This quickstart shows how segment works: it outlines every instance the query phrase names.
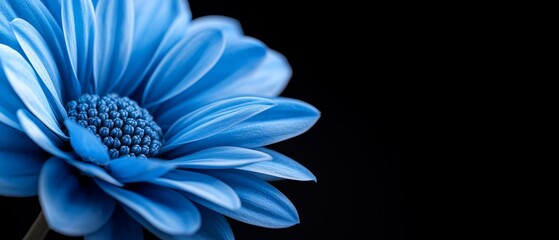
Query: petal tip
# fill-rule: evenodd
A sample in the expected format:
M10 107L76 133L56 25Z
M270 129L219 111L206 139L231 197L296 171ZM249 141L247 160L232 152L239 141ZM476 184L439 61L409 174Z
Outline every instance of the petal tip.
M13 25L19 23L17 22L22 22L26 21L20 18L14 18L11 22L10 20L10 25L12 28L13 31Z

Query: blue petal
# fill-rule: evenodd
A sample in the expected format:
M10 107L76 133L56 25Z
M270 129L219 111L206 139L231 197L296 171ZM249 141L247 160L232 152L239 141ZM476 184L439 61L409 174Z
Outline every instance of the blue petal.
M282 98L273 99L277 105L225 131L205 139L187 144L182 148L174 150L171 155L175 156L207 148L218 146L229 146L231 145L250 148L259 147L282 141L296 136L303 133L313 126L318 119L320 115L319 111L315 108L308 104L298 100Z
M303 181L316 181L316 177L306 168L302 165L294 160L282 154L272 150L264 148L259 148L258 150L266 153L272 156L272 161L259 162L243 166L237 167L237 169L250 172L255 173L262 178L266 180L272 180L285 179Z
M163 175L172 170L174 166L165 161L159 160L135 157L120 157L122 158L115 159L109 162L106 167L107 171L114 177L118 180L124 183L147 181L157 178Z
M66 120L65 124L68 130L70 137L70 142L73 148L77 154L81 156L83 160L89 162L94 163L98 165L104 166L110 161L110 157L108 153L107 148L90 130L80 126L75 122L71 120Z
M119 1L109 0L100 0L96 7L96 16L93 64L93 70L97 87L97 92L101 95L107 94L109 89L115 84L117 84L128 64L132 52L134 25L134 8L132 0L123 0Z
M228 39L228 43L223 56L210 73L208 73L192 91L198 95L194 98L214 98L220 96L221 91L221 88L229 86L239 78L251 73L265 58L267 47L261 42L255 39L247 37L242 38Z
M50 49L57 64L58 70L61 76L63 91L63 99L69 100L78 98L81 94L80 85L73 73L68 58L64 41L63 33L59 25L49 11L40 1L30 0L20 0L16 1L12 1L10 5L13 12L13 18L9 19L10 22L16 17L23 19L30 23L40 34L46 42Z
M110 92L115 92L123 96L129 96L133 91L141 82L143 78L143 74L149 67L152 59L165 35L175 20L179 18L184 20L185 24L190 22L191 14L186 1L182 0L152 1L154 0L135 0L135 6L134 43L131 58L126 70L119 84L114 87Z
M188 112L208 104L215 101L231 97L232 95L226 91L220 90L234 83L240 78L250 73L264 60L266 53L266 46L257 40L245 37L241 38L226 39L226 46L222 56L212 69L200 80L186 91L175 97L165 104L162 109L175 112Z
M23 133L16 129L0 123L0 136L5 136L0 138L0 195L16 197L26 197L36 195L38 190L38 176L43 163L46 158L46 154Z
M14 91L31 112L53 132L62 137L64 134L61 130L53 111L49 104L46 96L43 91L39 82L37 79L33 69L21 55L14 50L4 45L0 45L0 58L1 66L6 78L10 83Z
M57 111L58 121L67 117L64 107L61 101L61 81L55 61L52 57L52 54L48 48L47 44L36 29L23 19L16 18L11 22L11 26L19 43L43 84L47 88L49 95L49 102L56 107Z
M125 206L123 206L123 208L127 214L133 218L133 219L139 223L146 229L158 238L160 239L167 240L190 240L190 238L189 238L191 234L169 234L160 230L152 224L149 222L139 214L133 210Z
M116 186L122 187L125 186L113 177L104 169L96 165L89 163L88 163L73 159L65 159L67 163L73 166L79 170L80 170L83 175L91 177L95 177L103 180Z
M33 142L34 142L44 150L60 158L65 159L74 158L71 154L63 151L60 149L64 146L64 142L51 132L37 119L30 113L26 110L21 109L16 112L22 129Z
M0 4L0 43L8 46L14 49L23 55L23 52L20 47L15 36L14 36L10 26L10 23L12 19L16 18L15 14L11 8L8 4Z
M287 85L292 75L292 70L286 58L282 55L274 50L268 49L264 61L250 73L238 78L234 83L220 89L221 92L227 94L224 96L249 95L253 95L269 97L276 97L282 92Z
M2 110L0 110L0 124L4 124L11 127L16 129L21 130L19 123L18 123L12 119L12 116L8 116L8 115L2 112ZM2 108L1 104L0 107L1 108Z
M166 33L170 25L174 22L176 18L183 17L189 23L192 16L188 5L186 1L180 0L152 1L154 0L135 0L135 30L134 43L140 46L157 45Z
M139 222L147 229L156 236L161 239L172 240L233 240L234 236L233 232L226 219L220 214L214 212L203 207L200 207L199 210L202 215L202 223L200 229L193 235L171 235L163 232L159 230L149 223L144 219L136 213L129 209L125 208L128 213L132 216Z
M206 201L201 201L198 199L193 199L202 205L212 210L242 222L258 226L270 228L285 228L299 223L299 217L295 208L288 198L270 184L252 175L234 171L215 171L208 171L208 173L220 179L232 187L241 199L241 208L233 211L216 205Z
M30 24L24 20L16 17L10 24L15 35L20 45L24 51L31 64L51 94L60 102L61 96L60 75L59 75L55 60L53 59L52 54L46 42L35 28Z
M280 92L284 89L291 76L292 72L291 68L285 57L273 50L267 48L265 59L256 67L252 68L244 74L237 75L234 81L224 81L224 87L216 88L220 93L216 95L224 94L223 97L229 97L243 95L251 95L271 97L278 96ZM228 41L235 38L243 38L243 33L239 23L234 19L221 16L207 16L195 19L189 28L189 32L195 32L200 30L209 28L220 29L224 34ZM233 41L239 41L238 39Z
M93 5L90 0L62 0L62 13L61 17L62 21L62 26L64 33L66 48L73 71L80 83L85 90L91 84L89 81L92 75L92 48L93 50L94 20L95 14Z
M195 235L189 236L188 240L235 240L234 235L232 229L223 215L217 213L207 209L201 206L199 209L202 215L202 225L199 231L197 231Z
M151 182L158 185L178 190L182 192L187 192L196 196L204 199L225 208L233 210L239 209L242 206L239 198L233 189L221 181L213 177L203 174L189 171L179 170L174 170L159 178L152 180Z
M85 236L85 240L99 240L116 239L139 240L143 239L143 232L140 224L135 221L119 206L117 206L114 211L112 216L108 222L100 229L93 233Z
M39 174L45 157L40 154L31 152L20 152L14 151L6 152L3 149L0 153L0 195L15 197L27 197L36 195L38 190L38 184Z
M3 71L0 71L0 122L9 126L13 128L20 129L16 113L18 109L25 108L25 106L18 96L13 90ZM6 47L6 45L0 45L0 49ZM2 64L2 58L0 55L0 67Z
M10 136L8 137L0 137L0 152L8 152L6 151L14 152L31 153L35 153L40 155L44 154L38 146L23 132L20 129L11 127L11 126L0 123L0 136Z
M41 0L45 6L56 20L59 25L61 25L61 0Z
M141 99L150 76L152 75L155 69L161 61L172 48L175 47L178 42L184 39L187 35L187 31L184 30L187 29L190 22L190 18L185 15L179 15L168 29L164 37L159 44L157 49L148 65L142 73L136 77L137 80L141 80L139 84L136 88L124 89L120 95L127 96L133 91L133 99Z
M101 228L109 219L113 212L115 205L115 201L99 189L94 182L89 179L84 179L80 173L67 164L63 160L56 158L51 158L45 164L41 172L39 184L39 198L43 212L50 228L60 233L71 236L83 236L94 232Z
M98 185L106 192L125 206L125 210L129 208L128 213L137 213L130 215L137 220L142 219L158 230L170 235L187 235L196 232L199 228L201 223L200 214L196 207L189 201L178 193L171 190L147 184L139 185L132 185L126 189L115 187L101 181L97 181Z
M225 35L229 38L230 37L238 37L243 36L243 31L241 26L239 22L235 19L223 16L204 16L194 19L191 25L188 30L190 33L210 29L219 29Z
M216 147L207 149L180 157L176 159L168 161L171 164L178 168L193 169L225 169L243 166L254 163L271 160L271 156L262 152L254 150L243 148L228 146L221 147Z
M165 138L167 142L162 151L174 148L187 143L195 141L214 135L227 129L272 107L276 104L269 99L251 97L240 97L216 102L199 109L184 116L178 120L167 130ZM158 122L163 125L164 122Z
M208 30L194 34L178 43L161 61L155 70L148 82L142 100L145 107L151 107L177 95L191 86L206 74L215 64L223 52L225 44L224 39L220 31L212 30Z

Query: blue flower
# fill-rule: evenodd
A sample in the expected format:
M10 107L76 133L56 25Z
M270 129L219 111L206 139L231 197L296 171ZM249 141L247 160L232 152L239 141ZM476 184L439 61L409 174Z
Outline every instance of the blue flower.
M244 35L237 21L225 17L211 16L191 20L189 8L183 0L154 1L150 0L7 0L0 3L0 195L18 197L37 196L50 229L69 236L84 236L89 239L142 239L142 226L157 236L166 239L188 236L194 239L233 239L232 231L224 216L261 227L280 228L291 226L299 222L297 211L290 201L267 181L283 179L307 181L316 179L311 172L295 161L264 146L291 138L307 131L320 117L317 109L301 101L278 97L291 76L291 69L284 57L257 40Z

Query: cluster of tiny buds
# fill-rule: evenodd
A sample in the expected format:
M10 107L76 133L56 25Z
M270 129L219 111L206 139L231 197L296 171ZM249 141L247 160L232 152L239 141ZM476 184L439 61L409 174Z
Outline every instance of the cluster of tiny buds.
M162 145L161 139L162 135L162 130L153 120L153 118L146 109L140 108L136 102L126 97L119 97L118 95L112 94L102 97L96 95L84 94L79 99L70 101L66 105L66 109L68 114L68 118L87 128L99 138L104 144L109 152L110 157L113 159L124 156L141 157L152 157L157 155L161 149Z

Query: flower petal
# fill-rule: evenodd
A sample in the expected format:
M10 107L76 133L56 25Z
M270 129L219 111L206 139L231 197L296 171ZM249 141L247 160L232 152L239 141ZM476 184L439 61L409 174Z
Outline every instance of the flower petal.
M221 181L213 177L204 174L182 170L174 170L158 178L151 181L152 183L184 192L190 193L187 197L194 195L216 204L222 207L233 210L241 208L241 203L239 198L233 189Z
M237 167L237 169L250 172L255 173L259 176L265 177L265 180L269 180L286 179L302 181L316 181L316 177L305 167L294 160L282 154L272 150L264 148L259 148L258 150L266 153L272 156L272 161L258 162L251 164Z
M116 202L103 192L89 179L81 177L78 171L77 171L60 159L56 158L51 158L45 164L41 172L39 184L39 198L43 212L50 228L65 235L74 236L83 236L94 232L101 228L109 219L113 212Z
M266 53L266 46L258 40L246 37L242 38L228 38L226 42L227 44L220 59L206 75L186 91L175 97L163 106L164 110L178 112L188 112L221 99L229 98L232 95L226 92L224 97L221 89L235 82L237 79L250 73L264 60Z
M192 98L198 100L199 98L212 99L219 97L223 92L227 93L227 91L222 91L221 88L229 88L229 86L234 84L237 79L251 72L265 59L267 47L261 42L253 38L245 37L243 38L228 38L227 46L221 58L212 70L194 87L190 90L193 95ZM251 95L258 95L259 93L255 92ZM228 94L224 97L229 97L232 95Z
M179 42L162 60L155 70L148 82L142 98L145 107L151 107L177 95L191 86L206 74L215 64L223 52L225 44L224 39L220 31L212 30L207 30L192 35Z
M0 195L16 197L27 197L36 195L38 190L38 177L43 163L46 158L46 153L35 144L21 131L4 124L0 123L0 136L5 136L0 138Z
M108 222L99 230L91 234L85 236L85 240L99 240L116 239L139 240L143 240L143 233L141 225L135 221L119 206L117 206L114 211L112 216Z
M287 85L292 75L292 70L290 64L284 56L274 50L268 49L264 60L250 73L238 78L234 83L220 89L221 92L225 94L224 96L251 95L270 97L276 97L282 92Z
M64 159L73 158L72 154L62 151L61 149L64 144L64 142L51 132L37 119L30 113L27 110L21 109L16 112L22 129L33 142L34 142L44 150L60 158Z
M133 91L141 82L144 72L149 69L150 64L162 40L173 23L177 19L184 20L186 24L190 22L191 16L187 1L181 0L153 1L154 0L135 0L135 7L134 42L130 61L124 74L118 85L116 85L108 92L115 92L122 96L129 96Z
M168 149L176 148L184 144L202 139L214 135L227 129L272 107L276 105L270 99L250 97L241 97L221 101L211 104L190 113L184 116L178 120L167 130L166 134L167 142L163 149L163 153Z
M65 124L68 130L70 137L70 142L72 146L76 153L80 155L84 161L94 163L98 165L104 166L110 161L110 157L107 150L106 146L89 130L85 128L80 126L75 122L71 120L66 120Z
M176 19L180 17L185 17L186 22L190 22L192 16L187 2L180 0L152 1L154 0L135 0L135 35L134 39L138 46L157 45L164 36L169 27L174 21Z
M108 163L106 167L107 171L118 180L124 183L147 181L157 178L163 175L172 170L174 166L165 161L160 160L143 158L137 157L122 157L113 160Z
M31 24L40 34L46 42L50 49L57 64L59 74L60 74L62 83L63 99L75 99L81 95L80 85L71 69L66 50L63 33L58 23L54 18L49 11L40 1L30 0L19 0L10 2L10 6L13 13L13 18L8 20L11 21L17 17L25 20Z
M193 199L203 206L237 220L253 225L270 228L282 228L289 227L295 224L299 223L299 217L295 208L288 198L270 184L254 176L235 171L221 171L213 170L207 173L220 179L232 187L241 199L241 208L233 211L216 205L206 201L201 201L198 199Z
M95 14L93 5L90 0L62 0L62 11L61 18L65 41L70 63L73 71L77 78L80 82L83 89L86 89L91 83L89 81L92 75L92 56L94 29L94 21Z
M125 206L128 213L137 220L142 219L158 230L170 235L185 235L195 233L199 228L201 223L200 214L196 207L189 201L178 193L168 189L146 184L136 185L132 185L126 189L115 187L101 181L97 181L98 185L106 192Z
M116 186L122 187L125 186L113 177L104 169L98 166L91 163L83 162L78 160L72 159L65 159L67 163L71 165L81 171L82 174L91 177L95 177L103 180Z
M137 80L141 80L139 84L136 88L131 87L126 89L122 89L121 95L126 96L131 95L128 93L133 93L132 95L134 99L141 99L150 76L152 75L155 69L161 61L172 48L176 46L177 43L185 38L188 32L184 30L188 28L190 20L189 16L183 15L179 15L174 21L168 29L164 37L159 44L156 51L150 61L148 65L145 69L141 74L137 76Z
M243 31L241 26L239 22L235 19L223 16L215 16L209 15L211 16L204 16L197 18L193 20L191 25L188 30L190 32L195 32L204 30L209 29L219 29L225 35L229 38L230 37L239 37L243 36Z
M130 58L132 50L134 30L134 6L132 0L122 0L118 1L108 0L100 0L96 7L96 20L94 38L93 70L97 88L97 93L104 96L112 86L118 82L125 70Z
M218 146L229 146L231 145L250 148L259 147L282 141L293 137L303 133L313 126L318 119L320 115L319 111L311 105L298 100L282 98L273 99L277 105L225 131L204 139L184 145L184 147L173 150L166 155L177 156L202 149Z
M0 123L0 136L10 136L8 137L0 137L0 152L14 152L31 153L35 153L40 155L44 154L38 146L23 132L20 129L11 127L11 126Z
M279 95L283 90L291 78L292 72L291 68L284 56L271 49L268 49L265 57L259 65L255 67L251 67L251 70L235 76L233 80L228 80L220 87L211 90L211 94L204 94L193 97L187 94L188 100L179 96L171 100L171 104L164 106L165 111L162 111L162 114L188 111L197 106L219 99L246 95L253 96L274 97ZM163 116L160 119L170 118L167 116ZM176 117L175 115L171 115L170 117ZM200 92L204 91L202 88Z
M39 174L44 161L44 157L37 153L11 152L0 151L0 195L15 197L27 197L36 195L38 190L38 184Z
M48 90L50 94L49 97L55 98L50 102L56 106L59 113L64 119L67 116L61 101L61 82L56 63L52 56L52 54L48 48L47 44L38 31L31 25L23 19L16 18L11 22L11 26L18 41L34 69L44 85Z
M52 109L37 79L33 69L21 55L14 50L4 45L0 45L0 50L1 66L6 78L10 83L15 92L31 112L52 131L61 137L65 136L59 125Z
M0 122L1 124L5 124L9 126L19 130L21 129L18 123L12 119L12 117L0 111Z
M190 238L189 238L191 234L169 234L160 230L151 223L149 222L139 214L132 209L125 206L123 206L123 208L127 214L133 218L134 220L140 224L159 239L170 240L190 240Z
M169 161L168 162L178 168L193 169L225 169L243 166L254 163L271 160L271 156L262 152L254 150L243 148L228 146L224 146L222 147L216 147L207 149L180 157Z
M17 51L21 54L23 54L23 52L19 46L17 40L12 31L10 27L10 21L17 17L11 8L8 4L0 4L0 44L6 45L12 48Z
M25 106L19 97L12 88L3 71L0 71L0 122L9 126L16 129L21 129L18 122L19 122L16 113L18 109L25 108ZM2 65L3 57L0 56L0 66ZM0 49L8 46L0 44Z
M199 209L202 215L202 225L200 229L193 235L188 238L190 240L235 240L234 235L232 229L223 215L217 213L207 209L201 206Z
M56 20L59 25L61 25L61 4L61 0L41 0L45 6Z

